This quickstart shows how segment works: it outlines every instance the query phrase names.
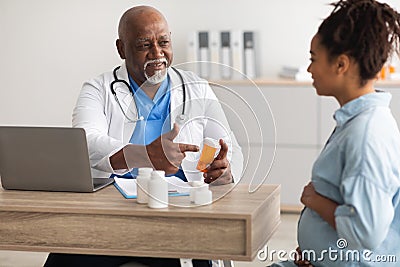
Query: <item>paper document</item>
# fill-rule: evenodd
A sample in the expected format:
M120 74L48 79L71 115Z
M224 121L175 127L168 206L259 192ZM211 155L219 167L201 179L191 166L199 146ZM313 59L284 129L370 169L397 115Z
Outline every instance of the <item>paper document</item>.
M115 182L114 184L115 186L125 198L133 199L137 199L137 186L136 179L130 179L114 177ZM168 186L169 196L188 196L191 187L188 183L183 181L179 178L174 176L164 178L168 181Z

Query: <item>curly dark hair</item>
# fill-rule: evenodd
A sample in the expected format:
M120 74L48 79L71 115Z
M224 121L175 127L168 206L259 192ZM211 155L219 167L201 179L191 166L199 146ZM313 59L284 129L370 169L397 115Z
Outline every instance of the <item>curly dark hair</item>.
M332 12L322 23L319 28L317 33L321 39L321 44L327 48L330 59L340 55L345 54L352 58L358 63L360 72L360 81L363 86L369 80L375 78L378 73L382 68L390 55L394 52L399 53L400 27L400 14L388 5L374 0L343 0L330 4L335 7Z

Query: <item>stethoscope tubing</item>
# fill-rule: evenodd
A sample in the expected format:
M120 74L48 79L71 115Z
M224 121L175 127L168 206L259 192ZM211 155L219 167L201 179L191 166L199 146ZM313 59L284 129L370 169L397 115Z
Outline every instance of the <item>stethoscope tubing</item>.
M143 116L139 117L135 120L131 120L126 114L121 105L118 99L114 86L116 83L121 82L128 88L131 93L136 106L137 108L136 102L133 91L130 84L126 81L121 79L118 79L117 74L117 70L122 66L117 66L113 71L113 75L114 79L110 84L110 89L117 103L125 117L125 118L129 120L127 121L136 122L140 120L144 120ZM185 114L186 94L186 87L183 78L182 74L175 68L171 66L172 69L176 72L180 79L182 84L183 94L182 101L183 99L182 108L182 112L180 116L181 121L185 120Z

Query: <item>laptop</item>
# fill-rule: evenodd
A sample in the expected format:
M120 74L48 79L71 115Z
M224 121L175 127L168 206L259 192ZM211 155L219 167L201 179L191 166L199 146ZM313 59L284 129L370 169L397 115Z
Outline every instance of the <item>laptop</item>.
M57 127L36 127L14 126L0 126L0 172L1 184L4 189L31 190L50 191L85 192L94 192L111 184L114 180L111 178L92 178L85 132L83 128Z

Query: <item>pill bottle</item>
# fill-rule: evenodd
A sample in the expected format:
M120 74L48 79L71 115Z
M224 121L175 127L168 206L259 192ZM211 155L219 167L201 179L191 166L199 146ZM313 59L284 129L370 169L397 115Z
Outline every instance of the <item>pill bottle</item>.
M168 183L165 178L165 172L163 171L152 171L150 180L148 183L148 190L149 196L148 203L148 207L153 208L167 208L168 206Z
M196 169L202 172L205 172L209 164L214 160L215 154L217 150L219 147L219 143L217 140L210 138L205 138L203 142L203 148L197 165Z
M148 202L148 183L150 179L153 169L144 167L138 169L138 175L136 179L137 187L137 203L143 204L147 204Z
M212 193L209 189L209 185L207 184L205 184L201 186L196 188L196 191L194 196L195 204L200 205L204 205L211 204L212 200Z
M204 181L191 181L193 182L189 182L190 186L191 186L190 191L190 196L189 194L190 200L191 202L195 202L195 197L196 191L197 189L205 184Z

